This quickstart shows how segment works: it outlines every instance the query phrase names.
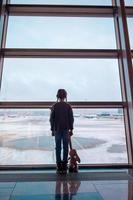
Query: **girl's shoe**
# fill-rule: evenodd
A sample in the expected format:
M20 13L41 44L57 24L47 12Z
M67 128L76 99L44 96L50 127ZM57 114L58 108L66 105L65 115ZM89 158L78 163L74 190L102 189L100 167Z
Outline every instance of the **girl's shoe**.
M68 170L67 166L67 162L62 161L62 173L65 174L67 173L67 168Z
M62 171L62 162L58 162L60 163L57 163L56 173L61 173Z

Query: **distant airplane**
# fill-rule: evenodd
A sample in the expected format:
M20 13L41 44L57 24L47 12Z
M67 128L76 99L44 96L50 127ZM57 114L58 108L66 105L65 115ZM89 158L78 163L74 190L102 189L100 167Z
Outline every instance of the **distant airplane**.
M84 115L85 118L90 118L88 119L97 118L97 115L95 114L87 114L89 115Z
M80 114L74 114L74 117L80 117Z

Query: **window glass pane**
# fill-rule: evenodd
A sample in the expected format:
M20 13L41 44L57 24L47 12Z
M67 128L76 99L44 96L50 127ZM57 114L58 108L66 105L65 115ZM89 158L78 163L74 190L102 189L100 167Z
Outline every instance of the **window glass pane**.
M52 164L56 162L55 157L55 150L54 137L51 136L49 121L50 110L28 109L21 110L19 109L15 110L11 109L5 109L0 111L0 165L23 165L27 164L31 165L38 164ZM77 151L81 159L81 164L93 164L116 163L127 163L127 154L126 145L124 124L123 115L123 111L120 109L75 109L74 112L75 121L74 126L74 134L72 138L73 146Z
M130 45L133 50L133 18L128 18L128 25L129 33Z
M1 94L0 100L5 101L52 101L56 100L56 93L59 88L65 88L68 92L68 100L73 101L121 101L121 94L119 74L118 68L118 64L117 60L113 59L50 59L22 59L19 58L15 59L5 59L4 64L2 83Z
M52 4L59 5L57 4L66 5L111 5L111 0L94 0L96 1L91 0L87 1L89 0L11 0L11 3L14 4Z
M133 0L125 0L125 5L128 6L133 6Z
M112 49L116 48L115 34L114 27L114 22L112 18L98 18L76 17L9 17L9 23L8 27L6 47L17 48L57 48L76 49L74 48L81 49L86 49L90 48L95 49L95 48L104 49Z

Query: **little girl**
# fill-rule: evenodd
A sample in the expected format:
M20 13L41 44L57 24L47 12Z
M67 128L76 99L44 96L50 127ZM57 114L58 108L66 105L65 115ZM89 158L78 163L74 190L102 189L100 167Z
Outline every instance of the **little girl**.
M63 168L63 171L67 171L68 153L68 149L69 137L73 135L73 125L74 121L72 108L71 108L70 104L67 103L67 92L63 89L59 89L56 96L57 97L57 101L52 107L50 117L50 122L52 134L53 135L55 136L56 152L56 156L57 172L60 172ZM61 158L61 147L63 143L63 161Z

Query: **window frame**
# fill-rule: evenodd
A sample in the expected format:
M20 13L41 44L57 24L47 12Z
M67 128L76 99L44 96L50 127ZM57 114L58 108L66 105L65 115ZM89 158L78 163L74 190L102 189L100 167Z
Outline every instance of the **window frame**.
M133 116L133 90L130 85L133 85L133 78L129 72L133 71L132 70L132 65L133 51L130 48L129 40L126 17L133 17L133 6L129 7L124 5L124 0L112 0L112 6L70 6L60 5L56 6L52 5L16 5L14 4L10 5L10 0L2 0L0 21L4 16L4 21L0 25L2 29L2 36L0 39L1 44L0 65L0 86L1 86L3 66L3 58L30 58L34 57L49 58L78 58L76 57L85 58L118 58L119 62L119 66L121 82L121 87L123 99L121 102L70 102L73 108L124 108L124 115L126 134L126 138L128 153L128 165L124 164L120 165L116 164L108 165L104 164L98 165L93 165L93 167L129 167L133 166L133 126L132 122ZM99 49L89 49L85 50L83 49L79 50L79 49L74 50L66 49L15 49L5 48L8 19L9 15L14 16L71 16L82 17L114 17L116 38L117 40L117 50ZM0 102L0 109L7 108L50 108L53 102ZM27 168L31 167L33 170L33 166L4 166L0 167L0 168L9 169ZM36 168L51 167L49 166L42 166L34 166ZM90 165L81 166L79 167L90 167Z

